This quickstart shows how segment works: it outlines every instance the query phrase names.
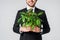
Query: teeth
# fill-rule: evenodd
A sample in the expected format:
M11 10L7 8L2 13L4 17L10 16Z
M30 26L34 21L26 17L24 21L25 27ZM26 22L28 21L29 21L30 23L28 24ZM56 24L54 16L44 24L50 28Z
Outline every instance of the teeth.
M29 2L32 3L34 2Z
M32 3L31 1L30 3Z

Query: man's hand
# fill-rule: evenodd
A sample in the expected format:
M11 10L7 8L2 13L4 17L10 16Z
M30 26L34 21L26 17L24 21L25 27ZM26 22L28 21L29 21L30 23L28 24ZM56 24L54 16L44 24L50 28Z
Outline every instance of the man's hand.
M41 31L39 27L35 27L32 31L32 28L30 27L20 27L20 32L29 32L30 31L40 33L38 32L42 32Z
M38 32L37 33L41 32L40 28L39 27L35 27L32 31L34 32Z
M31 27L20 27L20 32L27 32L31 31Z

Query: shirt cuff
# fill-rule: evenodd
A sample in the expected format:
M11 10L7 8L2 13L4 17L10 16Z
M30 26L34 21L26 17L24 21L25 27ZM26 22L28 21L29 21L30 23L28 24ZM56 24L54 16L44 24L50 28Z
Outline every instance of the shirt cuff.
M19 32L22 33L24 33L20 31L21 24L19 24Z
M43 25L41 25L41 30L40 34L44 33L43 32Z

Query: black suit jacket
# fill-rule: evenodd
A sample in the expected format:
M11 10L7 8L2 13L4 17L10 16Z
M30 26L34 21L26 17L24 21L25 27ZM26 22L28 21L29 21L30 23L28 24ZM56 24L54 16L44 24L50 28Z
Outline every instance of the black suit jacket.
M38 33L32 32L26 32L20 33L19 30L20 28L18 22L17 24L17 20L20 18L20 14L18 13L22 12L26 12L27 10L27 8L25 8L21 10L19 10L16 17L15 22L13 26L13 30L15 33L22 34L20 36L20 40L42 40L41 34L42 35L49 32L50 30L50 29L47 19L46 15L44 10L39 9L35 7L35 12L37 13L42 12L44 13L40 16L38 17L42 19L42 22L43 28L40 29L43 29L43 32Z

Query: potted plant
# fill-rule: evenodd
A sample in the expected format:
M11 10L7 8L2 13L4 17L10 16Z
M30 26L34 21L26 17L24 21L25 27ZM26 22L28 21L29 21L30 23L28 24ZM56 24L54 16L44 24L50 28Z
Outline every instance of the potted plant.
M41 12L37 14L30 9L29 11L25 12L20 12L21 18L19 18L17 22L18 22L18 25L21 21L23 23L22 26L25 27L23 26L27 27L31 27L32 29L33 30L35 26L40 27L41 25L42 20L37 16L40 16L44 13L42 12Z

